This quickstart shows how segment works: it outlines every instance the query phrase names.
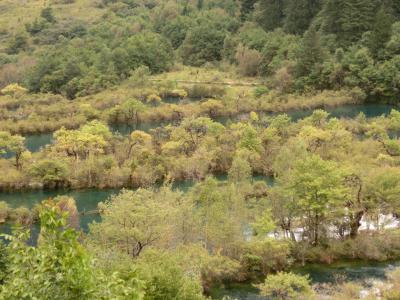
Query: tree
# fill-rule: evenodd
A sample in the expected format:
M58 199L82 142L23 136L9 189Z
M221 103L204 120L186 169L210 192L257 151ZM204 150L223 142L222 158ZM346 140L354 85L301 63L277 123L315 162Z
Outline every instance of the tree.
M344 46L346 47L359 40L364 32L368 31L371 27L375 13L375 1L371 0L327 0L325 3L322 13L322 28L325 33L334 34L340 46Z
M258 74L258 70L262 59L261 55L258 51L253 49L249 49L245 47L241 44L237 47L235 58L238 64L240 74L244 76L255 76Z
M151 145L152 137L152 136L142 131L140 131L136 130L132 132L130 136L130 140L131 140L129 149L128 153L128 157L130 157L133 149L136 148L140 148Z
M365 185L365 197L369 202L368 208L374 208L374 204L378 204L382 213L388 214L389 213L394 213L398 214L400 211L400 202L396 196L400 190L400 179L399 177L400 173L398 169L392 168L383 168L375 170L371 176L367 178L367 181Z
M15 164L17 169L21 169L21 164L20 162L22 155L26 148L25 147L25 138L19 135L12 135L8 132L4 131L0 131L0 154L10 152L15 154Z
M203 291L198 274L192 274L195 272L187 272L182 265L183 259L175 252L170 253L166 251L158 250L151 250L147 252L137 261L139 273L146 283L144 300L182 299L199 300L205 300L205 296L202 295Z
M242 21L245 21L252 12L253 12L255 3L258 1L256 0L241 0L240 3L240 17Z
M320 11L322 2L321 0L289 0L287 5L285 9L285 16L284 25L285 31L295 34L302 34L308 29L311 22L318 12Z
M233 160L231 167L228 172L228 180L236 184L240 184L238 183L249 181L252 175L252 170L250 165L246 159L245 159L240 155L236 155Z
M244 204L244 198L242 194L238 192L234 185L230 185L225 187L219 187L217 181L211 177L207 177L204 181L196 184L190 192L190 198L193 202L196 209L194 215L198 227L196 228L199 236L205 249L217 251L229 251L231 246L234 242L243 238L244 218L245 209Z
M294 202L289 203L297 213L304 221L304 225L308 239L312 244L317 245L320 243L321 234L325 233L321 226L326 225L327 218L334 212L344 206L348 191L344 183L345 177L344 171L333 161L324 161L317 155L312 155L302 160L300 160L295 163L293 171L289 173L289 177L279 178L279 185L283 185L286 195L293 198Z
M46 21L50 23L54 23L56 21L54 15L53 16L53 11L51 7L46 7L42 9L41 13L41 17L46 20Z
M173 57L173 50L170 42L160 35L152 32L142 32L134 35L125 41L122 47L126 50L128 57L127 63L131 69L136 69L141 66L147 66L152 73L158 73L167 70L172 65Z
M107 139L111 137L111 133L107 126L97 121L92 121L78 130L67 130L63 127L54 133L55 142L54 147L57 151L64 152L69 156L74 156L77 161L80 158L86 159L92 154L96 154L103 153L107 145Z
M120 105L116 106L115 108L111 110L110 114L110 118L112 118L112 121L116 121L117 122L122 119L124 121L129 123L130 124L139 124L140 122L140 113L142 113L146 111L147 110L147 106L140 101L139 101L135 99L130 99L132 100L127 100Z
M386 46L388 54L392 57L396 55L396 54L400 54L400 22L397 22L392 25L392 31L391 29L392 34Z
M178 49L182 44L191 25L191 21L189 17L183 16L178 16L178 17L174 19L169 21L163 28L162 31L163 35L169 39L174 49Z
M106 275L94 267L94 262L88 252L79 242L79 233L69 227L66 220L67 215L61 212L55 207L50 206L40 211L41 237L37 247L29 246L26 242L30 232L16 231L13 236L6 236L10 242L6 247L8 255L7 273L0 288L2 299L44 299L91 299L142 299L142 293L140 289L140 283L133 274L126 274L123 279L118 273Z
M320 34L316 30L316 29L313 25L304 35L301 47L298 55L297 62L297 76L309 76L312 72L316 64L322 63L323 59L323 51L322 47L320 43Z
M196 66L200 66L208 62L219 61L222 57L222 52L226 31L216 28L212 21L205 21L198 25L194 26L189 30L181 47L182 58L185 64Z
M28 48L28 40L27 36L24 32L20 32L16 34L15 34L12 39L11 39L7 48L6 51L9 54L18 54L20 51L25 50Z
M385 53L383 52L384 48L382 50L382 45L386 45L389 40L391 36L391 30L393 22L392 16L387 11L383 5L381 7L375 16L374 24L373 24L369 39L368 40L368 46L371 52L375 58L382 58Z
M271 31L279 27L282 27L284 18L284 12L285 0L258 0L255 8L254 15L255 13L255 18L260 25L267 31Z
M61 161L49 159L45 159L35 163L31 166L29 170L29 174L34 178L43 182L46 187L52 187L52 186L56 187L63 186L67 182L69 173L68 165Z
M259 286L262 295L274 299L280 300L301 299L305 300L307 299L311 299L314 297L314 293L310 285L309 279L306 277L298 275L291 273L286 273L280 272L275 275L268 275L264 283Z
M90 224L91 239L102 247L125 253L133 258L138 257L144 249L153 246L165 238L169 230L168 226L170 219L173 219L171 208L167 204L173 202L175 195L172 191L164 190L158 193L154 191L141 189L134 191L124 190L104 203L98 204L103 222Z
M204 0L197 0L197 5L196 5L198 10L202 10L204 5Z

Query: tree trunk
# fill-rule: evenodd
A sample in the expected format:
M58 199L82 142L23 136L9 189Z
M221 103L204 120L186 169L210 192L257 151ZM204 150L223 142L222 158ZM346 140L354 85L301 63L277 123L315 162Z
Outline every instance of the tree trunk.
M358 230L361 225L361 220L364 214L364 211L360 211L356 213L351 217L350 228L350 236L352 239L356 238L358 234Z

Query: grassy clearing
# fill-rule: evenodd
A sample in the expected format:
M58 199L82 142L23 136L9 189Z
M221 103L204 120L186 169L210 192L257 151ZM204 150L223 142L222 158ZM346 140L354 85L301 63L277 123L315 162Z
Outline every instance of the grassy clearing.
M95 5L95 1L87 0L75 0L75 2L70 4L65 4L51 3L57 1L35 0L2 0L0 4L0 31L12 34L24 29L25 24L33 21L40 16L41 10L49 5L53 8L54 14L57 20L73 19L83 21L90 23L98 19L105 11Z

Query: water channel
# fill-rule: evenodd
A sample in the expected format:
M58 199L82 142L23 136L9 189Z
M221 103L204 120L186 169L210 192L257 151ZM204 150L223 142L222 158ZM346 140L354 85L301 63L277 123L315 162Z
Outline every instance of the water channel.
M0 201L6 201L12 208L23 206L31 208L36 204L45 199L52 198L59 195L67 195L74 198L79 212L91 211L96 209L99 202L107 200L110 196L120 191L116 189L97 190L99 189L87 189L71 191L67 190L45 191L24 191L8 193L4 192L0 194ZM308 274L313 283L334 282L337 276L344 276L349 280L384 279L386 271L398 263L377 263L355 262L349 262L329 266L323 265L308 265L305 267L296 268L292 271L302 274ZM363 104L361 105L346 105L338 107L325 109L330 113L332 117L336 117L355 118L361 111L368 118L376 117L389 114L394 107L390 105L380 104ZM258 293L257 288L250 284L236 284L219 289L213 290L212 295L213 299L221 299L225 296L229 296L233 299L248 300L265 300ZM44 134L40 135L26 136L26 144L28 149L33 152L38 151L39 149L52 142L52 134ZM127 126L122 126L114 127L113 131L125 135L136 129L147 131L158 126L162 126L166 124L144 124L137 127ZM80 226L83 231L87 231L89 223L100 220L100 215L80 215ZM294 121L309 116L313 110L298 110L286 112ZM195 183L187 181L182 183L178 183L173 187L185 191ZM10 233L10 227L7 223L0 226L0 232L6 233ZM263 180L271 185L271 178L263 177L259 177L254 180ZM33 232L37 235L38 227L34 225ZM230 119L225 118L220 120L223 123L227 123ZM222 176L218 180L226 180L226 177Z
M364 104L352 104L329 108L324 109L330 113L330 117L345 118L353 118L362 112L368 118L378 117L382 115L388 115L392 109L396 108L395 106L386 104L377 104L368 103ZM154 123L146 123L135 125L115 125L110 127L114 133L118 133L122 135L127 135L134 130L141 130L147 132L152 129L169 124L168 122L158 122ZM43 134L26 136L26 147L32 152L36 152L45 146L52 143L52 133L45 133ZM294 121L304 118L312 114L313 110L308 109L306 110L296 110L288 111L287 113L292 119ZM241 118L220 117L215 120L225 124L231 121L236 121Z
M309 264L303 267L294 267L291 271L294 273L301 275L308 275L312 284L325 284L330 283L334 284L343 281L349 281L361 283L366 286L370 286L375 281L386 280L386 272L400 266L400 261L390 262L377 262L355 261L343 261L329 265L315 264ZM219 288L216 288L211 291L212 298L220 300L227 296L229 300L268 300L268 298L261 296L256 286L250 283L238 283Z

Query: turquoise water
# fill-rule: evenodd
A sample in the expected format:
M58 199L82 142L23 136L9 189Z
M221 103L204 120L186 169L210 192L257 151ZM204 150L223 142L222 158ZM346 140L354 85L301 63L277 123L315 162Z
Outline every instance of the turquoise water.
M29 191L7 192L0 192L0 201L6 201L12 208L23 207L32 208L37 204L44 200L58 196L65 195L69 196L75 199L78 211L82 213L95 210L97 209L98 203L106 200L111 196L119 193L120 189L93 189L71 190L64 190L39 190ZM94 221L100 221L100 216L96 214L87 215L83 214L80 217L80 226L83 231L88 231L88 224ZM185 192L197 182L188 180L187 181L177 182L172 185L172 189L177 189ZM259 176L254 176L253 180L258 181L264 181L271 186L273 179L269 176ZM226 181L227 179L226 175L219 175L221 176L216 176L217 180L222 181ZM0 230L8 230L4 225Z
M392 105L384 104L379 104L368 103L364 104L350 104L336 107L326 108L321 108L328 112L329 112L331 117L342 118L352 118L356 117L360 112L364 113L367 118L379 117L383 115L387 116L391 111L392 109L396 109L396 107ZM286 113L292 118L293 122L294 121L310 116L314 110L293 110Z
M26 136L25 139L25 144L28 150L32 152L36 152L46 145L51 144L53 139L53 134L51 133L45 133L47 134L32 135Z
M332 108L326 108L325 110L331 114L331 117L355 118L360 112L363 112L367 118L377 117L383 115L388 115L396 106L384 104L370 104L365 104L344 105ZM169 122L156 122L152 123L142 123L135 125L131 125L123 124L110 126L113 132L123 135L127 135L136 130L141 130L147 132L158 127L162 127L172 123ZM26 136L26 147L32 152L36 152L45 146L52 143L53 135L50 133ZM304 118L312 114L313 110L294 110L286 112L292 119L294 121ZM221 117L215 118L215 120L224 124L247 118L247 113L233 118L227 117ZM190 101L185 99L181 100L177 98L172 98L166 101L188 101ZM10 158L14 155L10 153L2 157ZM274 115L272 114L264 114L267 115Z
M5 192L0 193L0 201L5 201L13 208L24 206L30 209L35 205L46 199L53 198L57 196L66 195L70 196L74 198L79 212L91 211L97 209L98 203L104 201L114 194L118 193L119 189L107 189L103 190L93 189L88 189L84 190L75 190L73 191L63 190L43 191L45 190L12 192L13 193ZM99 221L101 216L94 214L89 215L80 215L80 226L84 231L88 231L88 224L94 221Z
M292 272L302 275L308 275L312 284L333 283L339 282L343 280L363 283L368 285L371 280L382 280L386 279L385 272L386 272L396 267L400 266L400 262L375 262L353 261L351 262L341 262L330 265L312 264L292 269ZM228 285L223 288L219 288L212 290L211 295L213 299L223 299L224 296L228 296L232 299L245 300L266 300L267 298L260 295L258 290L252 283L244 283L240 284L236 284Z

